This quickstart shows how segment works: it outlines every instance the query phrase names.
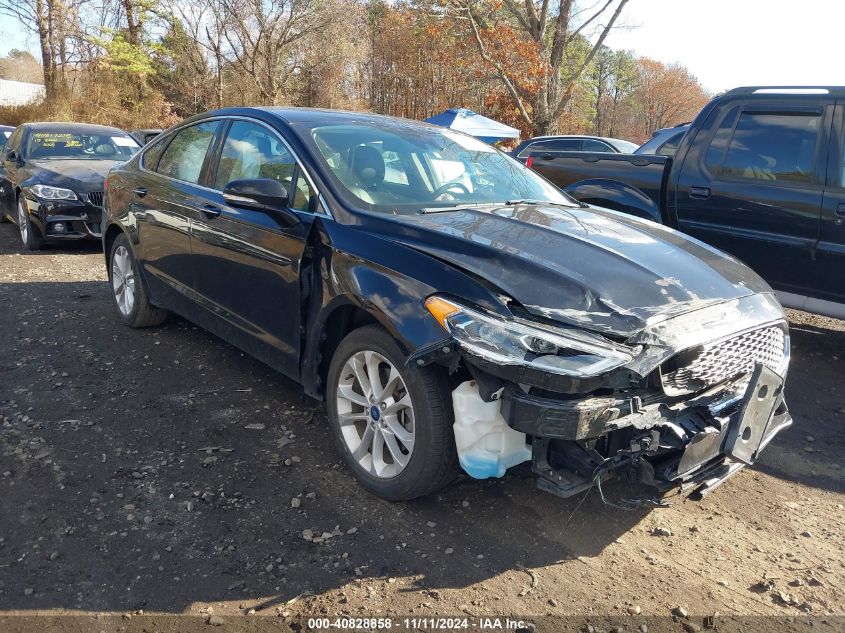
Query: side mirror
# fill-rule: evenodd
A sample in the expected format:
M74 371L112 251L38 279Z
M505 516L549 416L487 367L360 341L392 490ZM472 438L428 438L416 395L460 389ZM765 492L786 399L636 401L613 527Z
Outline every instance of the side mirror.
M10 162L17 161L17 156L15 151L13 150L8 150L5 154L5 160Z
M285 187L276 180L268 178L259 178L230 181L223 190L223 197L231 206L253 209L270 212L287 226L293 226L299 222L299 218L289 208L288 193Z

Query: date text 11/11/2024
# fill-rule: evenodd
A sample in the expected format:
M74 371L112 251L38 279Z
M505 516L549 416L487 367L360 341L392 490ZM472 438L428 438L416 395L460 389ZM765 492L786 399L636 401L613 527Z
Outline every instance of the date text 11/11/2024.
M534 629L530 624L522 620L508 618L490 617L469 618L463 617L424 617L404 618L376 617L344 617L340 618L308 618L307 623L307 630L354 630L358 629L373 630L388 630L392 629L403 630L479 630L524 631Z

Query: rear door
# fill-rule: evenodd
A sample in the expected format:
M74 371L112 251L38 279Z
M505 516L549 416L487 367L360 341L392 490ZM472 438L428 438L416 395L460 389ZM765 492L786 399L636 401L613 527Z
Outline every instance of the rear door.
M766 101L755 99L727 104L725 108L715 110L702 126L681 167L675 197L679 226L682 230L734 255L748 264L777 289L806 295L815 286L813 256L818 234L827 156L829 130L833 116L833 100L816 97Z
M194 281L191 259L190 223L200 217L210 191L200 184L217 134L221 131L223 123L218 120L200 122L181 129L163 141L162 145L155 144L146 149L142 158L145 173L143 179L131 184L133 199L131 205L137 224L139 241L136 252L153 296L167 306L190 317L194 309L192 300Z
M300 321L300 265L318 201L316 191L280 133L257 121L236 118L230 122L225 138L209 172L207 184L213 191L210 200L213 211L203 214L192 226L193 261L199 300L205 308L206 327L291 377L299 379ZM222 192L227 183L237 179L272 178L280 181L289 193L289 208L300 218L300 223L292 227L284 226L273 213L231 205L224 198Z
M24 127L18 127L12 134L5 145L0 156L0 214L6 213L10 218L16 218L16 209L15 186L18 168L16 160L7 160L7 156L10 152L14 152L16 156L20 153L21 139L23 135Z
M815 296L822 300L845 304L845 102L839 100L836 106L830 146L826 187L822 207L818 246L816 256L816 280L818 288ZM841 316L845 316L845 310L841 310Z

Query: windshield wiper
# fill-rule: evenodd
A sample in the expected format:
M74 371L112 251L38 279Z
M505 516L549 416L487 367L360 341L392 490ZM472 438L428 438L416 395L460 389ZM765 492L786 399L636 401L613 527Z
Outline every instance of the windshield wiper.
M561 206L569 208L576 206L583 208L590 206L573 198L571 205L570 203L558 202L535 199L516 199L506 201L505 205L509 206L524 205L542 205Z
M497 203L478 203L476 204L469 204L441 207L427 207L418 209L417 213L422 215L439 213L444 212L450 212L473 211L478 210L483 207L497 206Z

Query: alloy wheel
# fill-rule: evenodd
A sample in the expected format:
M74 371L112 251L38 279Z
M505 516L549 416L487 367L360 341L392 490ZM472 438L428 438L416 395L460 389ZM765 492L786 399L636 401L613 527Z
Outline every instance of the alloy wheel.
M134 307L135 299L135 281L130 254L125 246L121 245L115 249L112 259L112 265L111 269L112 277L112 283L116 304L122 315L126 316L130 316Z
M390 361L375 351L365 350L353 354L345 363L340 373L336 390L338 421L343 440L355 461L367 472L376 477L385 479L395 477L403 471L410 461L415 439L414 412L410 394L400 372Z

